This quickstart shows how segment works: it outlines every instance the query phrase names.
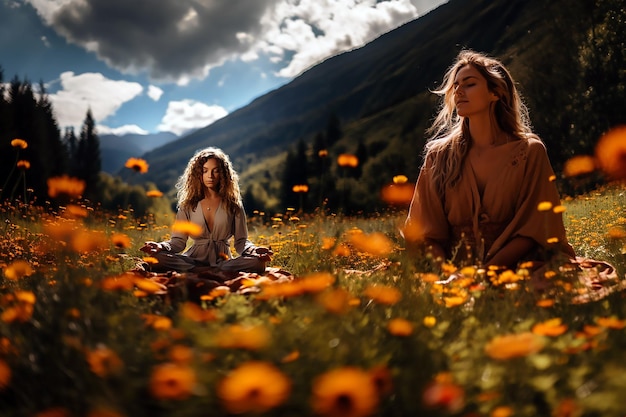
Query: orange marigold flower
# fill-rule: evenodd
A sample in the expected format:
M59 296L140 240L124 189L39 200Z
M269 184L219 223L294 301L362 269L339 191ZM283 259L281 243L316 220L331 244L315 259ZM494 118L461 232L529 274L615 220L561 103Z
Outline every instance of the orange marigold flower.
M369 372L370 376L379 396L384 396L390 394L393 390L393 380L391 372L387 366L383 365L377 365L370 369Z
M566 332L567 326L563 324L561 318L553 318L540 323L535 324L532 329L532 333L541 336L557 336L562 334Z
M541 307L546 308L554 306L555 302L555 300L553 299L541 299L536 302L537 307L538 306Z
M490 357L497 360L505 360L513 358L527 356L539 352L544 346L544 342L542 338L530 332L525 332L517 334L512 334L497 336L490 341L485 347L485 353Z
M347 167L356 168L359 164L359 160L357 156L352 154L340 154L338 157L337 161L339 166L343 167Z
M491 417L510 417L514 415L514 411L511 407L505 406L497 406L491 413Z
M117 374L123 369L123 362L114 351L100 344L96 349L86 351L86 359L92 372L102 378Z
M433 316L426 316L425 318L424 316L423 322L424 326L431 328L435 326L437 322L436 318Z
M189 320L196 322L208 322L217 320L217 315L215 311L211 309L204 309L196 303L190 302L184 302L179 309L179 314L183 317Z
M7 323L18 322L23 323L28 321L31 317L34 309L32 304L28 303L19 303L7 308L1 313L0 318L3 322Z
M453 382L452 378L447 374L440 374L436 376L434 381L427 386L422 395L423 402L427 407L434 408L440 408L450 413L456 413L462 410L465 404L465 394L463 389Z
M150 190L146 192L146 196L148 197L155 198L162 197L163 195L163 193L161 191L157 190Z
M104 278L101 283L101 287L105 290L114 291L131 291L134 287L135 275L131 273L126 272L115 276L109 277Z
M553 411L552 416L557 417L579 417L582 413L582 408L575 399L571 398L566 398L561 400Z
M235 414L253 413L258 414L264 413L284 403L290 395L291 389L291 381L280 370L270 363L258 361L250 361L244 363L232 371L220 381L217 387L217 394L228 413Z
M443 297L443 300L446 307L451 308L449 307L454 307L462 305L468 300L468 296L466 293L462 293L462 294Z
M607 234L609 238L614 239L625 239L626 237L626 227L620 226L613 226L608 229Z
M413 331L413 324L407 320L402 318L394 318L389 321L387 325L387 330L388 328L389 333L395 336L405 337L410 335Z
M151 327L156 330L168 330L172 328L172 322L170 318L156 314L144 314L141 316L144 320L146 326Z
M86 253L105 249L109 247L109 242L104 232L97 230L84 230L79 233L73 234L71 242L71 246L74 251L80 253Z
M547 201L543 201L538 204L537 209L538 211L542 212L551 210L553 207L553 206L552 202Z
M600 169L611 179L619 180L626 179L626 125L621 125L612 129L602 136L597 143L595 151Z
M375 256L381 256L381 257L389 255L393 250L393 245L390 239L384 234L380 232L376 232L368 234L363 233L360 231L355 231L349 234L349 242L358 250Z
M141 174L148 172L148 168L149 166L145 160L144 159L131 157L126 161L125 166L125 167L133 170L136 172L143 173Z
M270 339L270 334L266 328L261 325L253 326L231 325L232 326L225 327L216 335L217 345L222 348L232 348L252 350L258 350L268 346Z
M301 289L303 292L310 293L317 293L322 291L331 286L335 281L335 277L331 274L327 272L319 272L317 273L313 273L294 281Z
M599 326L618 330L622 329L626 327L626 320L620 320L615 317L616 316L613 316L609 317L600 317L596 318L596 322Z
M183 365L186 364L191 364L194 354L193 349L188 346L177 344L170 348L169 353L169 357L172 362Z
M150 391L153 397L166 400L186 400L191 396L196 385L196 375L191 366L171 363L166 363L157 365L153 368L150 380Z
M65 212L67 216L66 217L75 219L78 218L83 218L87 217L88 213L88 211L85 207L74 204L68 204L66 207Z
M134 285L140 290L146 293L151 294L167 294L167 287L163 284L156 282L152 280L141 277L135 277L134 281Z
M346 257L350 256L351 252L349 247L344 243L340 243L335 249L333 252L333 255L342 257Z
M115 233L111 235L111 243L118 248L123 249L131 247L131 240L129 236L125 234L121 233Z
M30 163L28 160L19 160L16 164L17 168L23 169L25 170L30 169L31 164Z
M26 276L30 276L35 272L30 263L24 260L17 260L12 263L6 267L4 271L4 275L7 279L12 280L18 280Z
M328 151L325 149L323 149L318 151L318 155L320 158L324 158L328 156Z
M350 293L346 290L342 288L335 289L331 289L320 293L316 298L317 303L324 307L328 311L335 314L343 314L347 312L350 307L349 302L351 298Z
M300 356L300 352L297 350L295 350L284 356L281 360L282 363L290 363L296 361Z
M364 294L365 296L380 304L391 305L395 305L401 298L401 293L397 288L383 285L370 285L364 289Z
M306 184L297 184L292 187L292 191L295 193L307 193L309 190L309 186Z
M381 199L385 202L389 204L406 205L410 204L412 200L414 192L414 188L413 184L407 183L396 183L392 184L385 185L381 190Z
M4 390L9 384L10 383L12 374L11 369L7 363L4 360L0 359L0 391Z
M335 245L336 241L336 238L332 237L322 237L322 242L321 249L324 250L328 250L332 249Z
M563 172L564 177L572 177L591 173L595 171L596 167L596 161L593 157L585 155L578 155L580 156L575 156L567 160L564 165Z
M11 141L11 146L15 148L26 149L28 146L28 142L22 139L16 138Z
M311 404L314 412L320 416L333 417L364 417L374 414L378 406L379 400L376 387L369 373L356 367L342 367L327 372L317 377L313 382Z
M48 190L48 195L53 198L59 197L78 198L83 194L85 187L85 182L82 180L65 175L58 177L52 177L47 180Z
M15 299L15 300L19 302L33 305L36 301L36 297L34 293L30 291L19 290L14 293Z
M174 232L181 233L192 236L199 236L202 232L202 227L195 223L187 221L182 221L178 220L173 223L172 230Z

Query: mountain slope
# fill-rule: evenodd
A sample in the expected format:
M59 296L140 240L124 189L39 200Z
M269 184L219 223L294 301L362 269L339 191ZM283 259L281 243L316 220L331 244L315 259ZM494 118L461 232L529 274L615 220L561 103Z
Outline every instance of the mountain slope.
M383 178L369 185L378 186L401 169L414 178L419 166L419 156L424 142L423 133L433 114L435 102L428 90L437 86L445 70L461 48L466 47L496 55L516 70L516 78L532 82L532 71L525 64L536 65L536 45L553 43L557 13L571 3L559 0L547 3L541 0L482 0L478 1L452 0L424 16L382 36L361 48L329 59L312 68L284 86L268 93L211 125L143 155L153 169L141 179L155 182L160 189L169 190L182 172L187 161L198 148L217 145L230 154L241 176L244 189L258 178L247 171L260 172L275 179L280 177L276 156L300 140L310 141L315 134L323 131L331 115L340 119L344 136L336 151L354 151L359 142L367 143L369 148L382 151L363 168L364 172ZM258 168L268 156L273 162L264 170Z

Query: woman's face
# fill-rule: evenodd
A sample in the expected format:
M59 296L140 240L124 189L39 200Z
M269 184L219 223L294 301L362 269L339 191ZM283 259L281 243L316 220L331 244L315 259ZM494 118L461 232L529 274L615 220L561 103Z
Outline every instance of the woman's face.
M220 183L220 170L218 161L214 158L210 158L203 164L202 171L202 181L204 186L211 190L218 191Z
M471 117L479 114L488 112L490 107L491 102L498 100L496 95L489 91L486 80L482 74L472 65L464 65L457 73L454 82L454 98L457 114L462 117Z

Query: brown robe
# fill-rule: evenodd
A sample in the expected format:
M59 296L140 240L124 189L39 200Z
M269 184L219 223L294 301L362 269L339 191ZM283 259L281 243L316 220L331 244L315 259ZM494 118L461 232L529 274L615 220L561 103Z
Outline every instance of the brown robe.
M488 259L514 237L521 236L533 239L539 249L561 252L572 258L576 255L567 241L562 215L551 210L538 211L539 203L549 201L555 207L560 205L560 198L554 181L555 177L543 143L535 137L506 143L495 148L497 158L492 162L497 165L497 174L488 180L481 196L469 159L465 157L457 185L447 187L443 197L438 194L433 183L431 160L427 157L417 182L407 221L419 225L421 237L438 242L449 256L457 254L454 261L463 261L458 254L482 262ZM473 253L464 253L465 248Z

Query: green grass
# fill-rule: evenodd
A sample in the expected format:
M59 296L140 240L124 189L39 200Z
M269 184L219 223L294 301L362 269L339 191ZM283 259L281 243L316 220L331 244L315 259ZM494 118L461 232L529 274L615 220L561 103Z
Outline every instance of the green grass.
M588 416L617 416L625 413L626 371L622 356L626 346L626 305L620 292L583 305L570 302L585 287L571 274L554 269L552 289L536 293L528 280L493 286L489 273L471 268L463 270L467 278L445 286L430 282L447 274L431 275L429 259L407 259L398 230L405 212L393 211L366 218L288 213L270 218L251 217L249 227L252 240L274 248L273 266L291 270L298 278L291 286L278 284L248 295L232 294L206 298L199 312L181 296L174 299L153 295L143 296L122 287L123 272L131 268L143 240L166 238L173 216L135 220L130 213L110 214L89 210L86 218L68 219L66 210L52 213L31 207L4 207L3 237L0 249L0 415L109 416L190 416L223 415L251 407L273 416L331 415ZM614 231L626 227L625 188L610 187L565 202L567 233L578 254L612 262L623 279L626 268L626 240ZM11 273L19 273L17 260L26 260L32 270L17 280L10 280ZM130 237L131 247L116 247L111 240L117 233ZM273 372L239 366L252 361L272 365ZM555 335L537 336L539 323ZM265 297L272 289L284 296ZM381 234L386 237L377 245L371 245ZM319 378L334 370L330 381ZM400 330L387 328L392 321Z

